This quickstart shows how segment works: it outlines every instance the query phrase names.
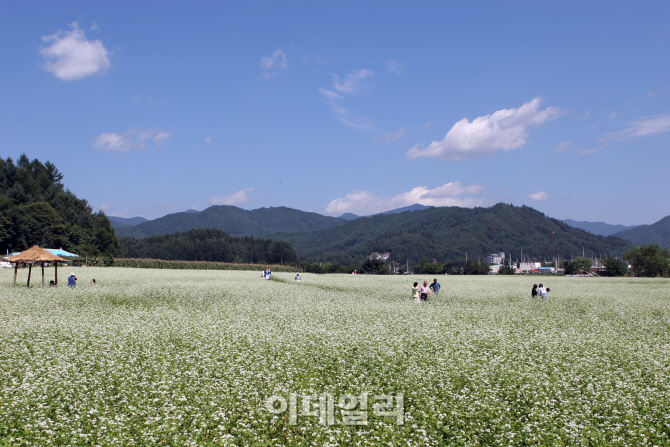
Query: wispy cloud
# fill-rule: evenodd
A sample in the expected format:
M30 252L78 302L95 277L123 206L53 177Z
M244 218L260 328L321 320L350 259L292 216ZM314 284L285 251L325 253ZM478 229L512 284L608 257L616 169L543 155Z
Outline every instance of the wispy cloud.
M249 187L238 191L232 194L226 196L220 197L218 195L213 198L206 201L206 203L213 205L237 205L246 203L251 200L250 194L255 188Z
M399 139L406 133L407 129L405 128L401 128L394 131L391 131L386 134L383 139L385 142L396 141Z
M260 62L260 66L262 70L261 78L268 79L276 75L282 71L287 69L288 67L287 57L281 49L278 49L270 56L263 57Z
M453 161L464 159L472 159L487 156L501 150L511 150L527 145L528 127L537 126L556 119L567 112L563 108L549 107L540 111L541 97L537 97L517 108L498 110L492 114L475 118L472 122L465 118L457 122L448 132L443 140L432 142L427 148L413 147L407 153L407 158L412 159L420 157L437 158Z
M549 194L545 191L541 191L536 193L528 195L526 198L530 201L542 201L546 200L550 198Z
M632 138L641 137L654 134L668 132L670 131L670 114L662 114L648 117L643 117L628 123L628 126L622 131L604 134L598 141L602 143L607 143L613 141L624 141Z
M553 151L558 154L564 152L572 142L572 140L568 140L566 141L565 141L552 148L552 152Z
M367 191L355 191L346 195L345 197L332 200L325 209L325 214L337 216L346 213L352 213L360 215L374 214L419 203L428 206L455 206L468 207L483 206L488 203L484 198L471 197L484 191L484 185L475 184L464 187L459 181L449 183L433 189L422 186L415 187L410 191L391 197L383 197L377 196Z
M338 120L347 126L362 131L377 131L374 121L349 110L343 103L354 95L359 95L364 93L368 89L362 80L375 76L373 71L365 69L359 69L349 74L342 79L337 75L332 75L332 86L330 89L320 88L319 91L324 99L327 101Z
M141 150L146 148L148 142L152 142L155 147L161 147L171 136L170 132L165 131L161 128L152 128L141 130L131 128L123 134L111 133L104 132L95 139L93 144L93 148L100 151L109 152L122 152L126 153L135 150Z
M374 72L366 69L359 69L349 74L341 81L339 76L335 74L332 75L333 82L333 86L338 92L350 94L361 94L364 89L364 85L362 81L367 78L374 76Z
M212 142L213 141L213 137L211 136L207 136L206 138L205 136L204 142L208 144Z
M386 69L391 72L398 74L401 73L404 68L404 64L401 63L393 60L388 60L386 65Z
M84 31L79 28L77 22L72 22L70 31L59 31L52 35L42 37L42 41L52 44L39 50L48 62L43 66L45 70L52 73L57 77L65 81L78 80L99 73L104 73L110 66L109 53L104 47L100 40L91 41L86 39Z

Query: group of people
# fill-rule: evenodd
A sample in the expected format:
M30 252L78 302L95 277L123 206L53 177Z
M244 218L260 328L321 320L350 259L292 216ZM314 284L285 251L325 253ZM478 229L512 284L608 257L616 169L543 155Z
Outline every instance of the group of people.
M531 296L532 298L536 298L539 297L545 299L548 297L548 293L550 289L546 287L545 288L541 282L538 287L538 284L534 284L532 289Z
M68 278L68 286L72 288L76 287L76 284L77 278L74 272L71 272L71 273ZM49 284L50 287L56 287L57 283L53 280L51 280ZM91 284L93 286L97 285L96 279L92 279Z
M418 282L414 282L412 289L412 297L415 302L428 302L428 297L433 295L433 293L438 296L441 286L437 281L436 277L433 282L429 286L427 281L424 281L421 287Z
M262 279L271 280L272 273L270 268L268 267L267 267L263 270L262 271Z

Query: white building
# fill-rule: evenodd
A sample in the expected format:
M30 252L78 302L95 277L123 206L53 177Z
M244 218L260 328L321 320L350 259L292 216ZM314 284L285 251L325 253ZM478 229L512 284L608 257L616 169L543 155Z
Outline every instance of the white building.
M528 262L524 263L520 263L519 270L523 273L527 273L532 270L537 270L541 268L542 264L539 262Z
M500 252L502 253L492 254L488 255L486 259L487 263L492 264L504 264L505 256L505 252Z

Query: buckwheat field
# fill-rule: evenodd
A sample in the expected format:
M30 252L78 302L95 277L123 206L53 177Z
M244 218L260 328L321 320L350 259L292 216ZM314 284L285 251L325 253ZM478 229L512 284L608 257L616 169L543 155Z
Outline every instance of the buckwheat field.
M25 288L26 269L19 272L20 285L12 287L13 271L0 271L0 445L45 445L352 446L496 445L617 446L670 445L670 282L665 279L529 277L439 277L443 292L423 304L410 300L412 282L434 279L429 276L304 275L298 284L289 273L276 273L271 281L261 279L261 272L77 268L78 286L68 289L63 269L58 288ZM531 286L541 281L552 289L547 300L530 299Z

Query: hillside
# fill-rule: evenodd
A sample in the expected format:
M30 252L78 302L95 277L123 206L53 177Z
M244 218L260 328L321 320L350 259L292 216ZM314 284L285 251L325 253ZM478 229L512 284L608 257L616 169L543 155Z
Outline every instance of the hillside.
M262 208L250 211L233 206L213 206L199 212L183 212L171 214L138 225L116 229L117 234L121 236L140 238L156 235L187 231L192 229L205 228L218 229L232 235L262 237L281 232L288 233L311 232L343 224L347 220L283 207Z
M35 244L47 248L59 248L82 255L116 255L120 253L118 240L108 219L103 212L94 213L86 200L79 198L62 184L63 174L50 162L43 163L36 159L31 160L23 153L15 164L11 158L4 160L0 158L0 252L13 251L21 251Z
M182 233L150 236L146 238L139 239L120 237L120 244L125 257L134 258L148 258L170 260L252 263L291 263L297 261L297 256L293 248L287 242L264 239L258 239L251 237L232 237L221 230L213 229L195 229Z
M140 216L130 218L126 218L113 216L108 216L112 226L115 229L123 228L140 224L149 221L145 218Z
M657 244L663 248L667 248L670 249L670 216L667 216L656 223L649 225L644 225L628 230L616 233L616 236L626 239L636 245L649 244Z
M621 255L631 245L628 241L612 236L598 236L570 226L526 206L520 207L502 204L487 208L441 207L395 214L383 214L356 219L335 227L306 234L277 234L273 236L290 242L300 256L345 264L363 258L373 252L391 252L391 258L397 261L417 261L421 258L458 261L464 259L467 252L470 257L483 257L491 253L503 251L512 253L514 259L520 258L521 249L527 258L550 258L558 253L562 259L593 252L600 257L613 253Z
M635 228L638 226L613 225L601 222L575 221L571 219L564 219L563 222L575 228L580 228L593 234L607 236L615 234L619 232Z

